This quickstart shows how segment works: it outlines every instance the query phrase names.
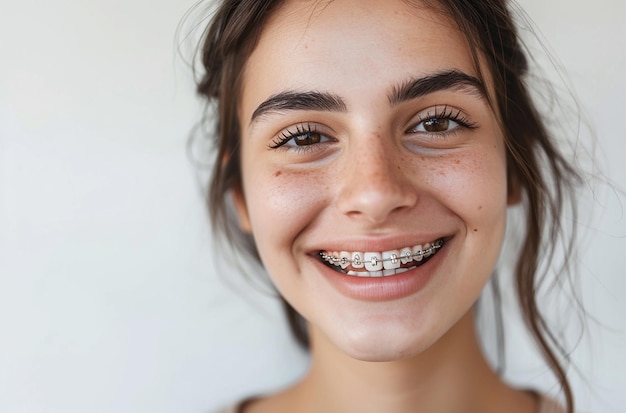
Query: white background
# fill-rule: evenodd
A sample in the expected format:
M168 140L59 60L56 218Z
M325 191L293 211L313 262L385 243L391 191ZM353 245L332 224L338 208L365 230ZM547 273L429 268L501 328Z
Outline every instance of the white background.
M228 265L217 265L195 169L186 153L187 136L201 113L188 69L175 54L175 28L193 1L103 0L0 0L0 412L206 412L240 396L274 389L299 375L307 361L290 343L269 293L238 294L237 289L269 291L266 287L253 287ZM561 62L598 137L598 166L623 188L626 184L624 120L626 116L626 4L620 0L599 0L588 2L526 0L522 3ZM573 354L587 382L573 375L583 412L623 412L626 407L626 220L614 195L598 188L597 215L582 244L583 291L589 312L602 323L590 325L590 345L587 341ZM518 367L530 350L512 342L513 380L534 379Z

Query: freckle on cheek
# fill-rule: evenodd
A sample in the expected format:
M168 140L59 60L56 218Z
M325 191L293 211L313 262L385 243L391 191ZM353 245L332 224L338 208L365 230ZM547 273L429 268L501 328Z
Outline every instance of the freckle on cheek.
M279 177L282 173L281 171L277 171L274 173L274 177Z
M477 232L478 232L478 229L476 228L472 231Z
M481 205L479 205L478 210L482 210L483 206Z

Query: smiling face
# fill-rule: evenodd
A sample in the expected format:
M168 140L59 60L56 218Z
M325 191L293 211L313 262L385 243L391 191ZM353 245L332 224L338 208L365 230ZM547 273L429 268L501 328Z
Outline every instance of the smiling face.
M432 345L468 312L494 269L503 238L508 200L505 147L496 116L487 101L490 87L480 83L465 37L442 14L398 1L365 2L356 0L339 0L328 3L288 1L266 22L259 42L246 64L239 110L243 193L235 197L242 228L253 234L261 259L282 296L309 321L311 327L352 357L370 360L392 360L415 355Z

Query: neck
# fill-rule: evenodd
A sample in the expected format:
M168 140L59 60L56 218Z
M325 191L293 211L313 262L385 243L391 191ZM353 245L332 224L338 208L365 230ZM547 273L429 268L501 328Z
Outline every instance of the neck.
M310 371L301 383L292 390L293 401L298 401L299 411L304 411L301 406L308 406L310 412L384 412L393 413L416 412L420 413L518 411L509 404L514 398L521 403L519 411L533 412L532 400L506 386L488 365L482 353L475 333L473 315L469 312L443 337L427 350L415 357L387 362L367 362L353 359L334 346L321 332L312 328L312 358Z

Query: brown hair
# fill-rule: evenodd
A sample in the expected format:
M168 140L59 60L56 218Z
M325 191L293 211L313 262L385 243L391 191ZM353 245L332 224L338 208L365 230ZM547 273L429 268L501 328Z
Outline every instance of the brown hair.
M515 285L521 311L528 328L561 386L565 397L567 412L573 413L574 404L571 388L559 356L568 356L550 330L538 306L537 299L538 287L545 272L542 260L553 260L557 240L565 234L562 222L562 214L567 205L575 215L575 202L567 203L579 178L577 173L558 150L530 96L525 80L528 70L528 62L520 41L514 21L505 0L430 0L422 2L450 16L466 36L480 76L479 57L493 80L496 100L491 103L500 115L500 120L506 143L509 182L522 193L526 227L515 269ZM214 136L217 154L207 201L213 227L218 234L224 235L231 244L246 251L259 260L252 238L241 232L232 216L233 211L228 202L230 191L241 188L241 175L239 150L240 132L237 111L243 68L248 57L254 48L267 17L282 4L282 0L223 0L205 33L200 49L204 72L198 83L198 93L214 104L218 117ZM308 343L305 321L293 308L283 300L289 324L296 340L307 349ZM565 258L573 246L573 232L565 242ZM567 262L556 276L564 277Z

